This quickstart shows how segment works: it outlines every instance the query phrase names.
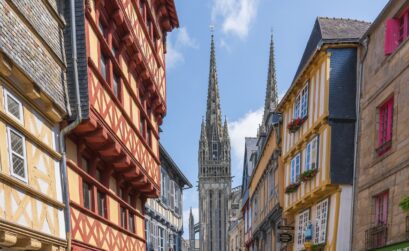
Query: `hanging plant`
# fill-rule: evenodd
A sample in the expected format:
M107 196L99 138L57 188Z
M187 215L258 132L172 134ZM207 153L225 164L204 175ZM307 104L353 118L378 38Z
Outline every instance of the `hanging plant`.
M405 197L399 204L399 205L403 211L408 212L409 212L409 196L407 197Z
M309 181L310 180L316 176L318 172L318 169L314 168L315 169L311 169L303 172L300 176L300 180L303 182Z
M302 125L306 120L308 118L306 117L302 118L298 118L294 119L290 122L289 123L287 126L288 130L289 128L290 133L295 133Z
M298 187L300 186L300 182L298 181L295 183L291 184L286 187L285 192L286 194L293 193L293 192L297 191Z

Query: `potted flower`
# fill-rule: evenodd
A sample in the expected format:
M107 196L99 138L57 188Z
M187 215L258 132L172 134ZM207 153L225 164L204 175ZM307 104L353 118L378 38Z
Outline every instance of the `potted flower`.
M320 243L322 244L313 244L312 247L312 251L324 251L325 249L325 243Z
M291 184L286 187L285 192L287 194L293 193L293 192L297 191L297 190L300 185L300 181L298 181L296 182Z
M318 169L314 168L303 172L302 174L301 172L300 179L303 183L304 182L308 181L315 177L317 175Z
M308 117L303 117L305 118L296 118L291 121L287 126L288 130L289 128L290 133L294 133L300 128L307 118Z
M409 196L405 197L399 204L399 205L403 211L408 212L409 212Z

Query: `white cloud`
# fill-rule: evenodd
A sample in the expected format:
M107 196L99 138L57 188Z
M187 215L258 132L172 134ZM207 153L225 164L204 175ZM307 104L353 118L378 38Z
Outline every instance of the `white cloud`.
M230 33L239 37L243 39L247 37L249 29L257 13L258 4L259 0L213 0L212 17L212 21L215 22L218 18L222 18L222 29L224 33Z
M185 59L182 50L187 47L194 49L198 49L199 47L197 41L190 36L186 28L187 27L182 27L170 34L167 40L167 47L166 62L168 69L174 68L178 63L183 63Z
M180 46L184 46L196 49L200 48L196 40L191 37L190 36L186 28L187 27L182 27L177 30L177 35L176 44Z
M229 131L231 143L232 153L232 157L235 158L237 164L236 168L241 169L243 165L244 147L245 137L256 137L258 128L261 122L263 114L263 108L259 108L259 109L255 111L251 111L247 113L242 117L235 121L229 122Z
M184 62L184 57L182 53L179 50L175 48L170 40L168 40L167 44L166 63L168 69L175 67L178 63L183 62Z
M189 224L190 208L188 209L183 211L183 222L184 236L188 236L189 234ZM197 223L199 220L199 210L196 206L196 208L192 208L192 211L194 219L194 223Z

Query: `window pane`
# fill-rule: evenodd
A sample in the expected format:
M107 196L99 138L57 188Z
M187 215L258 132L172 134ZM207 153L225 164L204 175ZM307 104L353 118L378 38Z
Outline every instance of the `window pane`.
M101 69L101 74L104 80L106 80L107 72L107 68L106 70L107 64L107 59L105 55L101 54L100 67L101 67L100 71Z
M83 195L84 207L90 210L92 209L92 191L91 187L88 183L84 182L83 183Z
M21 104L15 99L8 94L7 97L7 111L18 119L20 120L21 118L20 110L21 108Z
M12 154L12 158L13 172L14 174L19 176L23 178L26 178L24 163L24 159L21 158L14 154Z
M102 217L106 217L106 199L105 194L101 193L103 192L98 191L98 214Z
M23 139L22 137L11 130L10 131L11 148L13 152L18 154L21 156L25 155L24 154L23 147Z
M119 93L120 83L120 79L119 75L115 74L114 77L113 90L115 97L119 98Z

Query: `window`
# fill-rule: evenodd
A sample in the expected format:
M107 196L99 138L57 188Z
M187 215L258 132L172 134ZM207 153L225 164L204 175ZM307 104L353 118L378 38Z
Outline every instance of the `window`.
M83 182L83 206L88 209L91 210L92 210L93 206L93 197L92 186L86 182L84 180Z
M169 188L169 205L172 210L174 210L175 206L175 184L173 180L171 180L169 184L170 185Z
M308 96L309 88L309 84L307 81L307 83L295 100L293 114L293 119L301 118L302 119L306 118L308 114Z
M269 173L268 179L269 191L269 199L272 199L275 193L275 178L274 171L272 168Z
M212 147L212 156L213 160L217 160L218 150L218 144L215 142L213 142Z
M15 130L7 126L8 143L9 153L9 160L11 168L11 175L21 180L26 182L28 181L27 172L26 154L25 145L25 138L19 133Z
M144 139L146 137L145 132L145 118L141 117L143 116L141 114L140 123L140 129L139 127L140 133Z
M112 87L114 95L119 101L120 99L120 88L121 83L120 81L121 79L119 75L115 73L114 76L113 86Z
M180 190L179 186L175 183L175 209L175 213L180 214Z
M165 251L165 232L163 228L162 227L158 227L159 229L159 236L158 251Z
M6 90L4 89L5 109L7 113L15 118L20 122L22 123L23 121L23 111L22 104L16 97Z
M108 60L106 56L102 53L101 52L100 67L101 74L102 76L105 81L107 80L107 69L108 71L107 66Z
M169 185L168 186L169 179L168 181L168 176L165 170L162 167L161 172L161 198L162 202L166 205L168 204L168 193L169 193L168 189Z
M151 234L150 232L151 236L151 247L153 247L156 251L157 243L157 225L152 221L151 220L150 228Z
M316 205L316 217L315 228L314 243L318 244L327 242L326 241L326 232L327 228L328 212L328 205L329 201L330 200L326 199Z
M127 213L125 208L123 206L122 208L121 206L120 211L121 227L126 229L127 227L127 222L126 217Z
M107 33L107 29L105 24L101 18L99 20L99 30L104 37L106 37Z
M316 136L308 143L305 152L306 156L305 157L305 170L309 170L318 168L318 153L319 145L318 147L319 139L318 141L319 137L317 136Z
M152 131L150 127L148 127L147 134L147 140L149 147L153 148L152 147Z
M300 164L301 154L297 154L291 161L291 173L290 180L291 184L298 182L298 180L300 173Z
M375 206L375 217L374 222L376 226L382 225L386 225L388 220L388 191L376 195L374 198Z
M135 218L133 214L131 213L130 212L128 217L129 225L128 223L129 229L129 231L133 233L135 233Z
M392 141L393 116L393 97L391 97L378 108L379 110L379 117L378 138L378 146L380 151L377 151L380 155L387 151L391 147L384 147L384 146Z
M401 43L407 39L409 35L409 9L405 9L407 10L397 18L391 18L386 21L384 51L385 55L389 55L393 53Z
M296 233L297 243L296 241L297 246L297 250L303 250L304 248L305 236L304 232L308 224L310 219L308 218L310 217L309 213L309 209L308 209L304 211L297 216L296 229Z
M144 0L140 0L139 3L139 11L142 17L144 17L144 7L145 5Z
M107 214L106 199L106 195L100 191L98 191L97 194L98 209L98 213L101 217L106 218L107 218Z

